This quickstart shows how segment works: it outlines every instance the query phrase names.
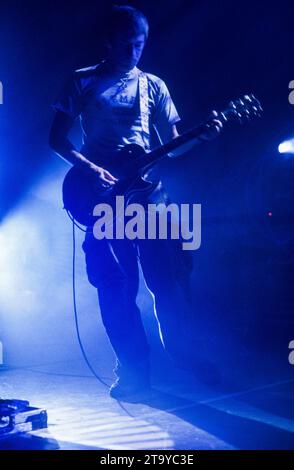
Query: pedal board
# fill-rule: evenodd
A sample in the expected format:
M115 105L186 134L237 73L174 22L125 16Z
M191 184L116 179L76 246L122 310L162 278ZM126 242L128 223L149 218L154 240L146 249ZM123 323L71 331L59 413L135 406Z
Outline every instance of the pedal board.
M46 428L47 426L47 410L30 406L29 401L12 399L0 399L0 438L9 434L30 432L34 430Z

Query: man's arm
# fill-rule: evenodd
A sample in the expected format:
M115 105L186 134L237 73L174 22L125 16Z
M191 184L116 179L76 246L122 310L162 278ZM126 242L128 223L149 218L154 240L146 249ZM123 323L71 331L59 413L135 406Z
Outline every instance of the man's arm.
M210 140L214 138L219 134L222 129L223 125L221 120L217 119L218 115L217 111L213 111L211 117L210 121L211 126L201 140L196 138L182 145L177 149L167 154L171 157L177 157L185 153L193 148L198 144L204 140ZM170 127L169 134L171 135L167 135L167 141L175 138L179 136L177 128L175 124Z
M49 145L55 152L65 160L73 165L78 166L86 171L90 171L97 174L98 178L102 184L113 185L118 180L106 170L96 165L75 149L74 146L67 136L74 123L74 119L65 113L57 111L54 119L52 125L49 138Z

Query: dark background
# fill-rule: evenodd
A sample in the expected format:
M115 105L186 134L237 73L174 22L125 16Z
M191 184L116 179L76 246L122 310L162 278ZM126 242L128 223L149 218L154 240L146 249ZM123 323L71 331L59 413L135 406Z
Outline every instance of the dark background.
M127 3L142 9L150 21L150 36L140 67L163 78L166 82L182 118L181 131L206 118L212 108L220 109L230 100L250 91L257 95L265 109L262 119L253 121L245 126L230 125L219 139L199 147L180 159L166 161L161 165L162 177L175 201L201 203L203 212L202 247L194 253L193 285L196 309L207 324L214 323L220 337L234 339L249 351L272 351L283 356L286 362L288 342L294 338L293 305L293 181L294 157L281 155L277 151L279 143L293 136L294 108L288 101L288 83L294 78L293 61L293 3L289 1L205 1L161 0L156 2L132 1ZM48 147L48 134L53 115L50 105L72 70L97 63L103 56L103 18L111 2L90 0L61 2L55 0L39 2L23 1L0 2L0 77L4 90L4 104L0 106L1 198L1 219L2 225L32 186L56 165L66 165L57 161Z

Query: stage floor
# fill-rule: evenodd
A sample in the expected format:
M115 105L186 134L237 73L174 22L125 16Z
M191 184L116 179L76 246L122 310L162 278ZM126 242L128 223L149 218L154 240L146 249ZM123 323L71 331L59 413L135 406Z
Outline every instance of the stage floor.
M0 398L28 399L32 406L44 408L48 411L48 429L20 435L9 435L0 439L0 449L86 449L144 449L194 449L294 449L294 383L293 368L287 373L277 373L268 379L261 379L255 382L249 380L241 386L226 385L208 386L198 381L186 372L177 370L169 374L169 380L158 380L151 395L138 403L122 402L121 404L109 397L107 389L94 378L82 364L61 362L30 367L1 369ZM109 383L111 378L104 378Z

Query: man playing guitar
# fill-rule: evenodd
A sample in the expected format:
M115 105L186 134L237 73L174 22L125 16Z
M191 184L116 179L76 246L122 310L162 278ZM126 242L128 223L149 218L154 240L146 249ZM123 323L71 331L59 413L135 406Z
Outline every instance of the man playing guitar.
M54 105L56 112L50 135L50 144L56 153L83 172L96 176L97 185L103 187L115 187L120 178L107 169L107 161L128 144L136 144L148 151L151 146L148 126L154 126L163 144L179 136L176 125L180 119L164 81L154 75L141 72L137 67L148 37L148 23L146 17L138 10L128 6L113 7L108 27L106 59L98 65L75 71ZM189 357L189 350L184 347L186 341L184 332L188 330L189 304L186 293L190 268L185 261L179 244L172 240L143 240L133 241L125 239L99 240L94 238L92 231L88 229L83 247L86 258L87 272L90 283L98 289L99 301L103 323L117 359L115 372L118 378L110 389L111 396L118 399L126 397L131 394L144 392L150 388L150 366L149 347L136 299L139 281L138 261L140 262L146 283L154 298L161 339L169 355L179 362ZM76 117L80 117L83 134L83 147L78 151L67 137ZM217 135L222 127L222 121L215 111L200 139L208 139ZM172 157L180 155L196 144L196 138L168 154ZM143 112L144 105L147 110L147 124ZM156 198L164 197L159 189Z

